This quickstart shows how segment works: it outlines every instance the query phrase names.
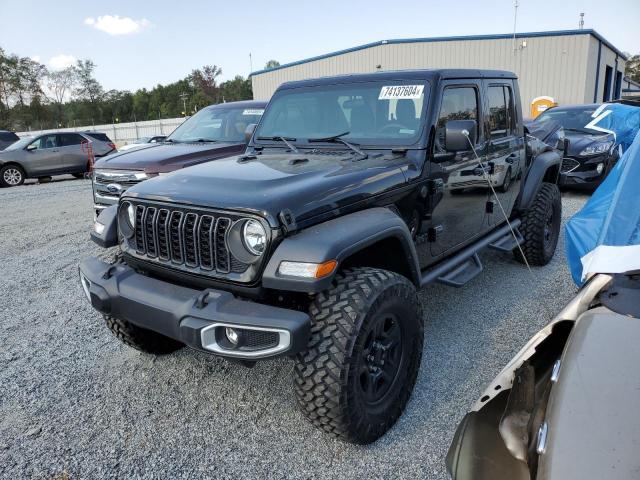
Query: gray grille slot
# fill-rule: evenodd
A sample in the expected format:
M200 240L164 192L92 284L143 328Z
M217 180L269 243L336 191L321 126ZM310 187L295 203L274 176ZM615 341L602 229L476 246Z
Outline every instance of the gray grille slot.
M136 222L134 236L130 243L138 255L161 262L170 262L183 268L203 270L223 274L245 272L249 266L232 255L227 246L226 237L228 231L238 218L221 215L215 215L182 209L174 209L170 207L150 206L137 204L135 208Z

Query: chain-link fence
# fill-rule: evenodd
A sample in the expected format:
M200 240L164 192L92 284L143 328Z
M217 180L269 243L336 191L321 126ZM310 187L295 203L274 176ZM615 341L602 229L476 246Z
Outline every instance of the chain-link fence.
M179 118L123 123L82 126L66 128L17 132L17 135L21 137L39 135L44 133L59 132L98 131L106 134L116 145L121 146L134 141L142 137L160 135L168 135L187 118L181 117Z

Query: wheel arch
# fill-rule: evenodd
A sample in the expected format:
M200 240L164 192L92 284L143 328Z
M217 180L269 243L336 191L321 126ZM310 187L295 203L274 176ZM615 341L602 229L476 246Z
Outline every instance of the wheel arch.
M23 181L29 178L30 178L30 174L28 170L19 162L14 160L10 160L5 162L0 165L0 170L4 169L6 167L11 166L18 167L23 173L23 177L24 175Z
M534 159L525 179L517 204L517 209L521 211L527 210L531 205L538 191L543 183L550 183L557 184L558 182L562 157L557 151L548 151L539 155Z
M403 219L388 208L376 207L343 216L306 229L282 241L278 246L268 262L263 275L263 286L270 289L314 293L324 290L329 287L337 270L346 267L369 267L382 268L404 275L417 287L420 283L420 272L414 244L407 226ZM285 277L278 273L279 264L283 261L322 263L330 260L338 260L338 268L332 274L320 279Z

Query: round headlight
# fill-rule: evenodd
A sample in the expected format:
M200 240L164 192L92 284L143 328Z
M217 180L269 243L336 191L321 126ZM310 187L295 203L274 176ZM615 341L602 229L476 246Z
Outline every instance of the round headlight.
M129 202L125 200L120 206L118 212L118 227L119 231L123 236L127 238L131 238L134 234L135 226L135 206Z
M245 222L243 229L243 242L248 251L254 255L259 256L264 252L267 239L265 230L261 223L252 219Z

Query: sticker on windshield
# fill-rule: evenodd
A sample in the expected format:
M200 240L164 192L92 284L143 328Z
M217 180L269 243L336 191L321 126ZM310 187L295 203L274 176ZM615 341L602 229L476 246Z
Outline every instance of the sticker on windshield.
M248 116L259 116L263 115L264 111L264 109L246 109L243 111L243 115Z
M417 99L422 98L423 95L424 85L397 85L393 86L382 86L378 100L405 99Z

